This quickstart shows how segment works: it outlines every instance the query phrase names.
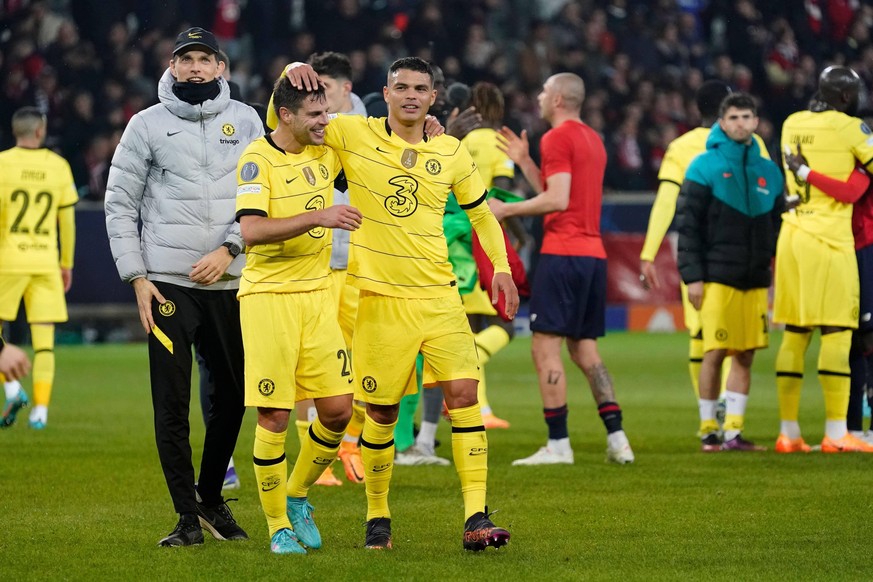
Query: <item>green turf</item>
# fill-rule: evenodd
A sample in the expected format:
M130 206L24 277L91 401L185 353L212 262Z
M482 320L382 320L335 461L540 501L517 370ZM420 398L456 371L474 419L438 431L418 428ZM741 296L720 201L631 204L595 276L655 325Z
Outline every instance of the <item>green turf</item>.
M696 407L686 374L686 335L613 334L601 341L602 355L614 378L637 463L622 467L604 464L605 434L580 371L570 370L571 439L577 456L574 467L510 467L511 460L534 452L546 439L527 338L517 339L489 364L490 396L496 412L513 423L511 430L490 432L489 502L498 523L512 530L512 542L502 550L470 555L461 549L462 507L457 477L450 467L396 467L391 492L395 551L373 552L363 550L365 500L362 486L318 488L311 495L325 547L306 556L271 556L250 466L254 417L248 412L236 454L243 487L232 510L253 539L243 543L207 541L198 548L160 549L154 544L176 524L153 444L146 351L143 345L58 348L58 378L47 430L34 433L22 422L0 433L0 573L4 579L193 579L422 580L426 579L637 580L691 579L734 580L866 579L871 457L856 455L699 454ZM746 436L772 447L778 428L772 360L780 337L774 333L773 346L756 361ZM823 427L822 399L813 374L807 374L801 420L808 442L820 441ZM442 422L438 436L444 442L437 453L450 457L448 426ZM195 457L203 434L195 405ZM291 431L288 454L292 459L298 445ZM812 354L806 369L815 369Z

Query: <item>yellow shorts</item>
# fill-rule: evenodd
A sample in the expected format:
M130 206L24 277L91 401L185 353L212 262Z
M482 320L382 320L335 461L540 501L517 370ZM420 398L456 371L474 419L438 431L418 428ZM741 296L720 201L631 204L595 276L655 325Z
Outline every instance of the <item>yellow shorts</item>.
M834 326L856 329L858 324L860 295L857 261L854 249L841 249L835 248L788 222L784 222L777 242L775 277L774 321L802 327Z
M0 274L0 321L14 321L17 317L21 299L24 299L26 315L29 323L56 323L68 321L67 308L61 275L59 268L56 272L29 275L15 274Z
M338 307L338 320L345 340L348 347L351 348L351 343L358 310L359 294L359 290L346 282L347 270L335 270L331 272L332 288L335 301Z
M353 342L355 375L358 380L354 398L370 403L384 405L398 404L405 394L416 393L415 358L420 351L424 357L424 384L461 379L479 379L478 358L473 337L459 294L433 299L413 299L390 297L361 290L358 315Z
M755 349L766 348L768 344L768 289L739 290L732 287L716 283L705 283L702 307L699 313L702 326L704 352L720 349L725 349L732 353Z
M695 309L688 298L687 287L684 282L680 282L680 286L685 325L688 330L691 337L695 337L699 334L701 329L700 312Z
M329 288L311 292L295 293L260 293L243 296L240 300L240 315L245 357L245 405L250 406L293 410L295 402L303 399L329 397L352 393L354 382L350 358L337 320L333 293Z
M491 316L497 315L497 312L492 303L488 293L477 284L471 292L461 296L466 314L479 314Z

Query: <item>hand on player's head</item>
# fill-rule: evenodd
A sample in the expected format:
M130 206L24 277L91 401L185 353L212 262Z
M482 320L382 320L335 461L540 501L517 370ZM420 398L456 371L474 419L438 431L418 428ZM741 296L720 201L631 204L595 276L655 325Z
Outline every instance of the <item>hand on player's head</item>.
M286 66L284 73L287 77L293 86L299 90L313 91L317 89L321 83L317 74L313 68L307 63L296 62Z

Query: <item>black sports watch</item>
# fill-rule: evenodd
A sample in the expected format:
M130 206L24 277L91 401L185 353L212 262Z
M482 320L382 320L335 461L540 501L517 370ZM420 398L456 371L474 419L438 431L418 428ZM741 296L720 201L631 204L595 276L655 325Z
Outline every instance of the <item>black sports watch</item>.
M236 258L242 251L242 248L238 245L232 242L223 242L222 246L228 249L228 251L232 258Z

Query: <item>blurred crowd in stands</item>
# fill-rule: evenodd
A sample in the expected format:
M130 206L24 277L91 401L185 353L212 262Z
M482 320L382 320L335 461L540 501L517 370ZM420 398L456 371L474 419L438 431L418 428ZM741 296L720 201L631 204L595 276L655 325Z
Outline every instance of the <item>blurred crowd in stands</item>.
M700 123L693 101L694 90L706 79L717 78L760 98L760 134L777 160L778 133L785 116L807 106L823 64L844 64L856 69L868 89L873 85L873 7L869 0L117 0L0 0L0 146L10 148L9 121L14 110L30 103L46 111L50 125L48 145L70 160L82 197L102 200L111 155L130 116L157 101L156 85L169 60L176 34L192 24L213 30L230 59L230 78L240 86L243 101L266 104L272 84L287 61L306 60L313 51L335 50L349 54L354 68L354 91L360 96L382 90L388 65L399 56L417 55L441 66L449 83L485 80L499 84L507 99L507 126L528 129L533 143L547 128L537 115L536 96L546 76L561 71L574 71L584 79L588 90L582 118L602 135L609 153L608 190L654 190L661 158L669 141ZM872 105L868 90L861 97L862 109Z

